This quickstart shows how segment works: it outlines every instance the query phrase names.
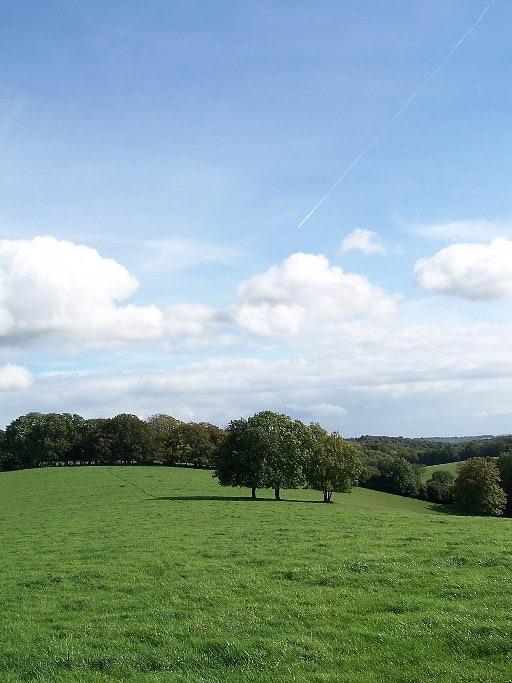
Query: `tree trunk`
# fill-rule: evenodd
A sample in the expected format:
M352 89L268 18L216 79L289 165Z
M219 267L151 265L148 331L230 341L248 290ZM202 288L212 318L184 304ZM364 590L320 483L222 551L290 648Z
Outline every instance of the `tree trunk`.
M332 495L332 491L326 490L324 490L323 493L324 498L323 502L325 503L329 503L331 500Z
M275 500L281 500L280 495L280 487L278 486L274 488L275 496Z
M256 500L256 487L252 487L251 490L251 499Z

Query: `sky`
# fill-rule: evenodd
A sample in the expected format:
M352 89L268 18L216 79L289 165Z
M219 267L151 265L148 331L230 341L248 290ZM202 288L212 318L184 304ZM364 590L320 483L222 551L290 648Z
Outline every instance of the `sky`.
M208 421L220 426L263 410L274 410L352 437L367 433L416 437L512 433L512 246L510 36L512 5L508 0L359 0L239 0L108 0L4 0L0 10L0 427L31 411L77 413L87 418L166 413L184 421Z

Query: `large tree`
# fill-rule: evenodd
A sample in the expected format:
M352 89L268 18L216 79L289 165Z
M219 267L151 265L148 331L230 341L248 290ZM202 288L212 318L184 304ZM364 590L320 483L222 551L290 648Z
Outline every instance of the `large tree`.
M455 504L462 510L471 514L491 516L502 516L506 503L506 493L500 485L500 474L497 466L493 460L487 458L475 457L459 464L456 478L453 487L453 493Z
M177 463L179 459L178 451L181 442L180 427L183 423L179 420L171 416L164 414L156 414L147 418L146 422L152 437L154 457L156 462L160 464L173 465Z
M251 489L251 497L256 500L256 490L264 484L264 460L262 451L258 447L258 436L248 419L241 418L228 423L226 439L220 444L215 457L215 470L214 474L218 479L221 486L228 486L247 487Z
M251 487L252 498L256 498L256 488L273 488L276 500L280 500L280 488L296 488L304 483L302 468L305 451L308 441L308 429L300 420L293 420L288 416L270 411L263 411L247 419L232 420L227 429L227 435L217 453L215 474L222 485Z
M5 431L5 440L4 445L10 469L14 469L61 463L72 459L72 452L75 445L83 436L87 428L85 420L79 415L51 413L45 414L36 412L32 412L19 417L8 425Z
M356 484L361 470L361 464L359 454L359 450L355 444L344 440L338 432L327 433L319 424L311 424L310 429L311 438L304 466L304 472L307 483L312 489L323 491L323 499L325 503L330 502L334 491L339 492L349 492L352 486Z

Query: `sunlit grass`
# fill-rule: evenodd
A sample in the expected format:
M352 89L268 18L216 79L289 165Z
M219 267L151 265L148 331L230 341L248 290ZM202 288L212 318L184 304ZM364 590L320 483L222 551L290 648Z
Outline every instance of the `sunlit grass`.
M219 488L209 472L162 468L102 468L26 470L0 474L1 573L0 604L0 681L85 682L125 681L146 682L319 681L413 683L511 681L510 634L512 623L511 520L443 515L430 504L362 489L334 496L335 504L324 506L317 491L286 491L282 502L273 501L271 492L259 491L262 500L250 501L246 490Z
M445 463L429 466L424 467L422 471L422 481L426 482L426 481L432 477L433 472L438 471L444 471L449 472L456 476L457 472L457 467L460 462L448 462L450 463Z

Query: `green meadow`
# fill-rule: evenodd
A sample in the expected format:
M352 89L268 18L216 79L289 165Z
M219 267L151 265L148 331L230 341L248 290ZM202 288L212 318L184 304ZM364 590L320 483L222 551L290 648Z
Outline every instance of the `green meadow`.
M460 462L449 462L446 463L429 466L424 467L421 473L421 480L425 482L431 478L432 474L436 471L444 471L452 473L455 477L457 474L457 467Z
M159 467L86 467L30 470L0 473L0 682L21 681L103 683L112 681L197 683L268 682L506 683L512 681L512 519L461 517L431 504L363 489L333 496L333 505L320 504L321 493L309 491L283 491L283 501L273 501L271 491L259 491L260 500L250 501L245 490L220 488L209 472Z

